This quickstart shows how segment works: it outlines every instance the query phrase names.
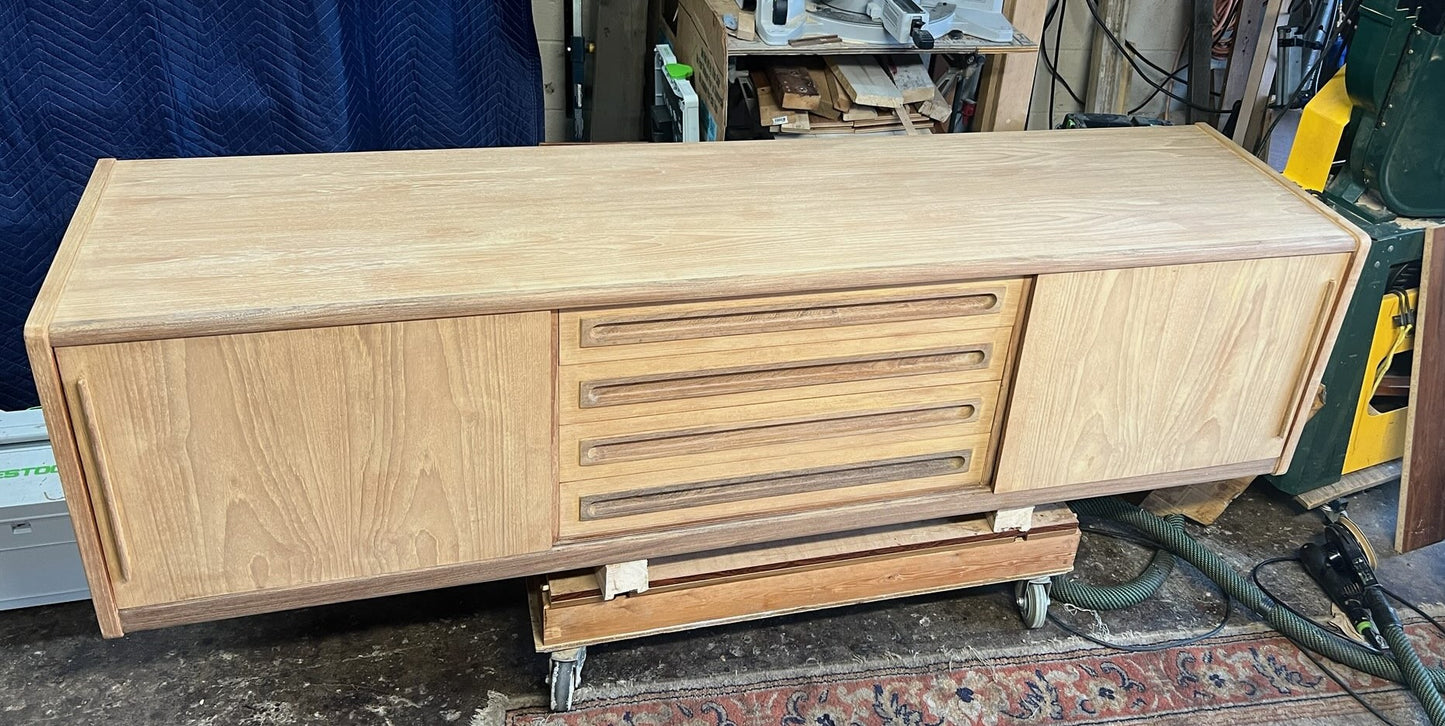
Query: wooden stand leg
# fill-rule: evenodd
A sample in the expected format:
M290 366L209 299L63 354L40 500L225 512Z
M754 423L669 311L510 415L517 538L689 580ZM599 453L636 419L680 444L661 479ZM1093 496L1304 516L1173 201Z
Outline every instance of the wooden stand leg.
M596 569L596 575L604 600L611 600L620 594L639 593L647 591L649 587L649 573L646 559L605 565Z
M999 532L1010 530L1028 531L1030 529L1034 507L1026 507L1022 508L1000 510L986 514L989 524L994 532Z

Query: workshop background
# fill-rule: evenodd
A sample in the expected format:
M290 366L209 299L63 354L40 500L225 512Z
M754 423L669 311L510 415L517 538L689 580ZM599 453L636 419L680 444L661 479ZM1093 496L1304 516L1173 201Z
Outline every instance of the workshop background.
M508 580L100 637L72 539L52 543L70 559L31 567L35 583L53 576L67 588L6 602L14 551L0 547L0 607L0 658L0 724L469 724L473 726L673 726L1101 723L1278 724L1429 723L1409 691L1390 681L1321 660L1283 637L1197 570L1180 563L1142 603L1116 612L1056 603L1031 624L1025 591L1006 583L590 645L573 712L560 714L528 602L543 581ZM647 138L658 0L374 0L240 0L232 2L15 0L0 7L0 249L12 260L0 305L0 410L29 408L37 402L20 330L97 157L144 158L639 141ZM1282 26L1336 2L1219 0L1007 0L1006 9L1040 46L1006 61L1029 71L1021 85L986 79L971 129L1050 129L1071 123L1210 123L1283 170L1306 98L1284 98L1256 49L1272 54L1270 33L1237 42L1245 20L1279 11ZM1344 438L1307 429L1290 479L1251 476L1134 496L1253 583L1310 618L1353 626L1297 562L1301 548L1344 508L1362 540L1384 543L1396 536L1410 374L1388 364L1411 359L1404 324L1370 314L1347 333L1370 354L1372 333L1385 342L1385 362L1348 393L1392 402L1389 442L1351 443L1354 402L1316 401ZM1445 563L1439 546L1417 539L1402 555L1381 544L1376 566L1427 666L1445 664ZM1097 517L1084 517L1075 573L1080 582L1111 583L1159 564L1151 543ZM1369 294L1400 293L1395 318L1414 320L1405 287L1420 286L1422 227L1352 218L1391 248ZM0 433L0 454L49 454L36 411L21 424ZM1210 38L1207 106L1191 108L1194 50L1201 37ZM1279 76L1312 91L1331 75L1305 58ZM66 516L57 477L39 503L48 518ZM1438 509L1437 491L1416 483L1415 511ZM1247 92L1234 82L1240 57L1257 71ZM1225 109L1255 103L1243 131ZM30 530L30 522L0 517L0 532ZM993 116L985 95L1015 109L1013 117ZM726 12L734 0L684 0ZM985 59L985 75L1005 62L997 53ZM24 469L56 470L53 458ZM1325 172L1342 167L1326 152Z

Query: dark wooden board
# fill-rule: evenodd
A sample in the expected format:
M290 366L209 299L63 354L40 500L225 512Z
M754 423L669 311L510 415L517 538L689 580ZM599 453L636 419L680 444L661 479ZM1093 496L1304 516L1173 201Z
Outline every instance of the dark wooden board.
M1403 553L1445 540L1445 227L1436 227L1428 233L1425 243L1415 336L1413 376L1414 384L1411 392L1395 547Z
M651 66L651 56L647 43L647 3L630 0L598 0L595 65L595 80L592 100L591 141L637 141L643 138L643 96Z

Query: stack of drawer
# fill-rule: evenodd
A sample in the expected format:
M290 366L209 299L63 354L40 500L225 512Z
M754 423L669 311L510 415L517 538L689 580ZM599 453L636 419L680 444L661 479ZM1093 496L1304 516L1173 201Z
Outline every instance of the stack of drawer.
M615 534L876 499L943 489L987 491L1001 385L1027 283L1017 279L560 313L558 394L560 511L559 535L566 539Z

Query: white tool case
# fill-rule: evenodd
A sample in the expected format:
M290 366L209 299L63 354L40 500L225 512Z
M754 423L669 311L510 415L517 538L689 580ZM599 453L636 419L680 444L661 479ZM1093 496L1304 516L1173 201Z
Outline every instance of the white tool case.
M0 610L85 599L89 593L54 458L40 409L14 412L0 412Z

